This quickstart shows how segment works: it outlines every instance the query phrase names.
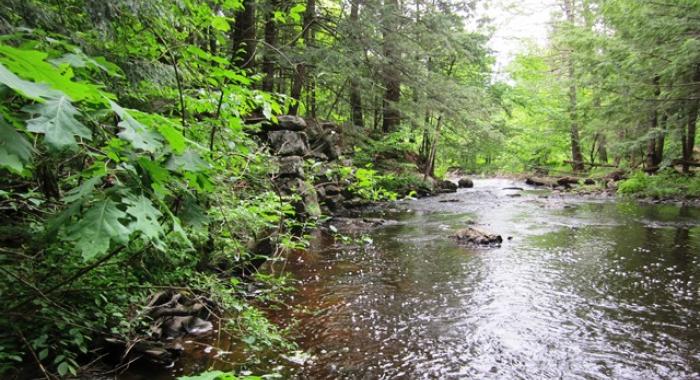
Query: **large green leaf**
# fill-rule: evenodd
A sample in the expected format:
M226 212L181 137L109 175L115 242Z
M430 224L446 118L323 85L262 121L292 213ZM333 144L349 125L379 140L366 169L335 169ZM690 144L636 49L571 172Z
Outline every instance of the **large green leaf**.
M75 242L75 247L80 250L83 258L86 261L106 252L109 249L111 241L122 244L127 243L130 231L120 220L126 218L127 214L119 209L116 202L108 199L98 202L91 206L77 223L69 226L67 230L68 236L68 240Z
M166 140L172 149L177 153L183 153L186 147L186 141L183 135L176 127L171 124L167 123L161 123L157 128L160 133Z
M167 168L172 171L178 171L182 170L192 172L196 172L204 170L210 166L201 157L197 152L191 149L187 149L183 154L179 155L174 155L168 160L167 164Z
M49 60L51 63L58 66L63 65L68 65L77 68L83 68L88 67L98 69L110 75L120 77L121 68L108 61L103 57L97 57L93 58L86 55L79 49L76 48L73 53L68 53L61 57Z
M95 187L100 184L105 173L102 172L82 182L82 184L70 190L63 198L64 202L71 203L80 200L84 199L89 196L93 192Z
M39 84L22 79L8 69L0 63L0 82L26 97L38 101L43 101L44 98L52 98L60 96L60 92L53 90L46 84Z
M0 116L0 167L4 167L19 174L23 171L24 165L31 160L32 152L32 146L26 138Z
M158 197L162 198L171 192L167 189L167 184L171 177L170 172L165 168L161 166L158 162L152 161L144 157L140 157L138 160L139 166L148 173L148 181Z
M128 205L126 212L135 219L128 226L132 232L140 232L144 238L153 243L156 248L163 249L165 248L164 244L161 239L164 233L162 226L158 219L162 216L162 213L154 207L152 201L142 195L124 198L124 202Z
M53 65L45 61L48 55L42 51L18 49L10 46L0 44L0 62L8 69L21 78L28 79L40 84L47 84L51 89L61 91L73 101L89 100L93 103L105 103L105 95L97 85L86 83L72 81L72 70L60 71ZM17 90L27 96L35 99L38 97L56 97L51 95L37 93L35 88L24 88Z
M40 115L32 119L27 122L27 130L31 132L40 133L45 135L45 142L52 147L58 149L77 146L75 135L91 141L91 131L79 121L75 117L80 114L65 95L58 98L47 100L46 102L32 106L27 108L28 111Z
M114 102L110 101L111 109L119 116L121 120L118 125L123 130L117 134L121 138L130 142L134 148L153 153L160 149L162 145L160 136L138 121L125 109Z

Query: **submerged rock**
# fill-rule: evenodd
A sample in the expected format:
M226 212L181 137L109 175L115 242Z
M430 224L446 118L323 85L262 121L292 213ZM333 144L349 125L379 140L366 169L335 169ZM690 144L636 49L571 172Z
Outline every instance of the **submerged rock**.
M339 217L335 217L329 221L328 226L331 231L345 233L355 233L366 232L374 228L386 225L388 221L378 218L359 218Z
M503 238L499 235L495 234L490 234L473 227L468 227L463 229L458 230L452 237L456 239L457 241L465 243L469 243L479 245L499 245L503 242Z

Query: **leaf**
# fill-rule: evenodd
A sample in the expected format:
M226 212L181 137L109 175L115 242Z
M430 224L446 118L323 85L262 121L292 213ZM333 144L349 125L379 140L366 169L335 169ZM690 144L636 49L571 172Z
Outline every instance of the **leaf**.
M86 55L81 50L76 48L74 53L69 53L59 58L49 60L49 62L57 66L65 64L77 68L82 68L89 67L98 69L112 76L121 77L120 73L121 69L119 67L108 61L103 57L97 57L93 58Z
M157 128L160 133L166 140L170 146L175 152L179 154L184 152L186 146L186 142L184 137L182 133L175 127L171 124L163 123L158 126Z
M186 247L192 249L193 245L191 241L188 236L187 232L183 228L180 219L174 215L170 214L173 224L171 233L174 237L179 239Z
M64 64L69 65L76 68L83 68L88 66L87 62L82 56L73 53L69 53L59 58L51 59L48 61L57 66Z
M139 165L147 172L153 189L160 198L168 194L169 192L166 186L169 179L170 179L170 175L169 171L161 166L156 162L150 160L142 156L138 161Z
M23 171L24 167L31 159L33 150L32 146L26 138L0 116L0 167L4 167L14 172L19 174Z
M104 94L97 85L86 83L72 81L72 71L68 70L64 72L59 71L56 67L45 61L48 55L42 51L18 49L10 46L0 44L0 62L11 71L21 78L28 79L37 83L49 85L52 90L58 90L67 96L72 101L88 100L92 103L103 104L105 99ZM46 96L35 94L25 94L31 98L42 97L51 98L57 95L52 95Z
M38 117L31 119L27 122L27 130L31 132L44 134L46 143L50 146L59 150L69 147L77 147L76 135L87 140L92 140L91 131L75 118L79 113L66 96L58 97L60 98L48 100L44 103L39 104L26 108L27 112L38 113Z
M59 91L52 90L47 84L39 84L22 79L9 70L0 63L0 82L10 88L24 96L30 99L38 101L43 101L44 98L53 98L62 95Z
M163 146L158 135L150 130L131 116L127 110L119 106L117 103L110 101L111 109L119 116L121 120L118 125L123 130L117 134L121 138L130 142L134 148L143 150L147 152L154 153Z
M190 149L185 151L182 155L175 155L170 158L167 163L167 168L172 171L180 171L180 170L196 172L208 168L208 165L194 150Z
M64 361L58 365L57 370L58 374L62 377L66 375L69 371L70 370L70 366L68 362Z
M151 200L142 195L134 197L128 197L124 199L124 203L128 205L126 212L136 219L127 227L133 232L139 232L149 241L153 243L156 248L163 250L165 247L161 237L164 233L163 229L159 221L162 213L154 207Z
M65 196L63 200L66 202L71 203L85 198L93 192L96 185L101 183L103 177L105 173L100 173L96 175L85 181L79 186L70 190Z
M214 16L211 20L211 26L220 31L226 32L230 30L230 26L227 19L225 17L219 16Z
M301 21L301 15L306 9L306 5L302 3L294 6L290 9L289 14L293 21L297 23Z
M128 215L117 207L117 203L109 199L98 202L88 209L80 220L76 224L69 226L67 231L68 235L68 241L74 241L75 245L81 252L83 259L86 261L106 252L109 248L112 241L119 243L127 243L130 231L120 220Z
M178 216L185 225L198 229L203 229L210 222L206 211L197 201L195 197L191 196L186 196Z

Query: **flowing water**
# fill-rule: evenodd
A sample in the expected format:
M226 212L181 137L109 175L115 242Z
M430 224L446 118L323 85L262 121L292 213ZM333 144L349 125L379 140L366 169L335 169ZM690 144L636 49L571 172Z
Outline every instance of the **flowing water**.
M289 299L290 309L274 312L274 319L283 324L296 317L296 342L310 356L302 365L279 359L270 362L287 378L312 379L646 379L700 379L700 208L678 205L651 205L597 198L593 199L547 195L534 190L502 190L511 186L526 187L505 179L477 180L474 188L426 199L398 203L378 214L390 222L366 232L364 244L341 244L326 234L318 237L309 251L290 257L285 267L299 282L299 290ZM457 245L448 235L470 223L510 238L499 248L477 248ZM217 362L207 358L201 367Z

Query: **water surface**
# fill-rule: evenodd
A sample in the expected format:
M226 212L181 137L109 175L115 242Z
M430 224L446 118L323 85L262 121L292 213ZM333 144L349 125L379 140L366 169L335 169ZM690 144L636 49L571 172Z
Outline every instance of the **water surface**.
M273 318L283 325L297 319L294 338L309 357L302 366L277 357L260 367L274 368L288 378L309 379L561 379L700 379L700 208L677 205L652 205L601 198L585 199L547 194L528 188L523 192L502 188L521 185L505 179L477 180L474 188L451 194L393 205L379 214L391 222L367 232L369 244L339 243L325 233L317 237L310 251L291 255L285 267L298 281L299 290L288 300L291 308L273 312ZM449 237L450 233L471 223L509 238L500 248L479 248L460 246ZM186 359L179 369L186 372L211 366L227 369L221 360L199 355L197 365Z
M330 379L339 378L515 378L532 379L555 378L604 379L698 378L700 370L700 297L698 285L700 246L700 209L674 205L645 205L601 199L547 196L527 191L519 197L511 196L520 192L502 188L523 185L498 180L476 180L476 188L403 204L404 211L387 212L382 216L398 222L367 233L374 243L358 249L342 248L323 238L311 252L290 261L290 269L302 282L293 303L317 314L299 313L299 343L313 358L294 372L298 378ZM471 222L509 238L500 248L488 249L458 246L448 235Z

